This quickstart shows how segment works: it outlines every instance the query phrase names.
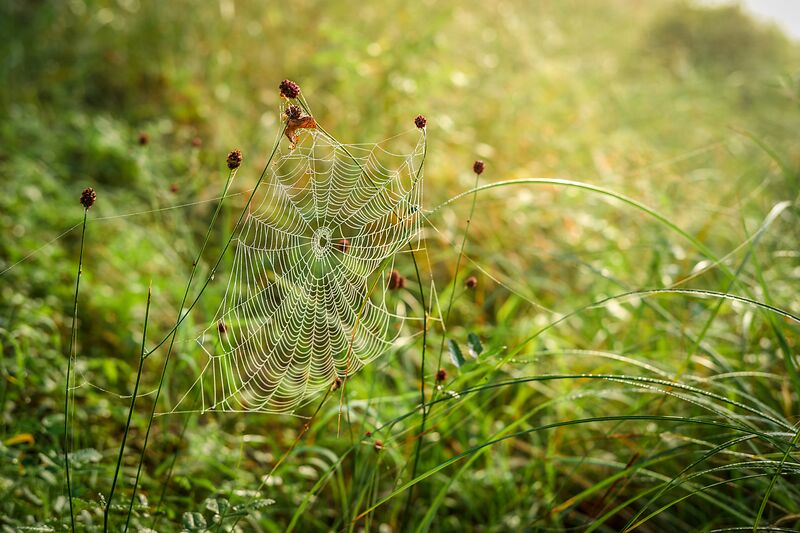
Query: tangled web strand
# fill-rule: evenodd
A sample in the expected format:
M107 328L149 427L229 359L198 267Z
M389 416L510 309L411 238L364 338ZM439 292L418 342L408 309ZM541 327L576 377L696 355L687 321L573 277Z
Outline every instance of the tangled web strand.
M197 339L209 358L193 388L200 388L202 410L280 412L291 412L338 379L348 377L386 351L400 333L404 316L397 311L398 302L382 281L393 264L394 256L418 235L422 195L422 171L425 137L423 131L411 154L395 155L379 144L344 145L317 129L305 131L296 147L285 149L277 156L258 192L253 207L235 238L235 253L226 291L214 320Z

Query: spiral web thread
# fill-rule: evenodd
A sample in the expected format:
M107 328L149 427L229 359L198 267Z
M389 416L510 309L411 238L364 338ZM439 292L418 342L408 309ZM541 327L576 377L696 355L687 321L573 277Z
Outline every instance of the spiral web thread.
M278 153L255 197L253 206L234 239L235 251L227 288L213 321L196 340L209 357L194 385L178 404L199 387L201 410L290 413L340 378L345 379L386 351L395 342L402 329L404 306L399 296L388 288L386 279L394 264L394 256L417 237L421 214L424 131L410 155L392 154L380 144L343 145L320 130L305 130L297 147Z

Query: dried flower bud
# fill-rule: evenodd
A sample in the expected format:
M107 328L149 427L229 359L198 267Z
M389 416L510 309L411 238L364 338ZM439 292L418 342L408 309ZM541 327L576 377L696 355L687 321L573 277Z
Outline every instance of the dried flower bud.
M481 160L476 160L473 165L473 171L478 175L482 174L485 168L485 163Z
M338 390L342 385L342 379L338 377L336 377L331 386L331 392Z
M286 79L279 84L279 88L281 96L287 98L292 99L297 98L300 93L300 88L298 84L290 80Z
M83 190L79 200L81 205L87 210L92 207L96 200L96 194L92 187L88 187Z
M402 289L405 284L405 278L396 270L392 270L388 277L388 289L393 290Z
M179 186L176 184L174 183L170 185L170 191L173 193L177 193L179 190Z
M446 380L447 378L447 373L445 369L441 368L437 371L436 376L436 382L437 384L442 382Z
M243 157L241 150L237 149L231 151L228 155L227 160L227 164L228 168L232 170L238 168L241 164Z
M202 140L200 137L194 137L191 142L191 143L193 147L198 147L202 146L203 141Z
M140 132L138 135L138 143L143 146L147 145L149 142L149 135L145 132Z
M347 253L350 247L350 242L347 238L342 238L337 242L335 246L339 251L343 253Z
M366 431L365 433L365 437L370 438L372 436L372 432L370 431Z
M469 289L474 289L477 285L478 282L476 277L474 276L469 276L465 281L465 287Z
M414 120L414 122L417 128L421 129L425 128L427 123L427 119L422 115L418 115Z
M227 328L225 324L222 320L219 320L217 326L218 331L220 334L224 334L227 332Z
M285 109L285 113L288 118L296 120L302 116L302 110L300 106L292 104Z
M376 452L378 452L382 451L383 447L383 444L381 440L375 440L374 444L374 448Z

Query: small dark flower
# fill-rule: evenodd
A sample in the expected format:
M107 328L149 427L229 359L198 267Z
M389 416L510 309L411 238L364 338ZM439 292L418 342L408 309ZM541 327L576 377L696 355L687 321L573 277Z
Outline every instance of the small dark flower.
M338 390L342 385L342 379L338 377L337 376L331 386L331 392Z
M81 205L87 210L92 207L96 200L96 194L93 188L89 187L83 190L79 200Z
M447 373L445 369L441 368L437 371L436 376L436 383L439 383L444 382L447 378Z
M347 253L349 249L350 245L350 241L346 238L342 238L335 245L338 250L343 253Z
M485 168L485 163L481 160L476 160L474 163L473 167L473 171L478 175L482 174Z
M414 120L414 122L417 128L421 129L425 128L427 123L427 119L422 115L418 115Z
M374 448L376 452L378 452L382 451L383 447L383 444L381 440L376 440L374 443Z
M279 84L279 88L281 96L291 99L297 98L300 93L300 88L298 84L290 80L286 79Z
M194 147L198 147L202 146L202 139L199 137L194 137L191 142L192 146Z
M170 187L170 191L173 193L177 193L179 190L179 188L177 184L173 183Z
M465 281L465 286L469 289L474 289L477 285L478 282L476 277L474 276L469 276Z
M143 146L147 145L149 142L149 135L145 132L140 132L138 135L138 143Z
M388 289L393 290L402 289L405 284L405 278L396 270L392 270L388 277Z
M286 116L290 119L294 119L295 120L299 119L302 115L302 110L300 106L292 104L287 107L285 111Z
M220 334L224 334L227 332L227 328L225 324L222 320L220 320L217 325L218 331Z
M368 438L372 436L372 432L370 431L366 431L365 436L366 437Z
M231 151L228 155L227 160L227 164L228 168L232 170L238 168L241 164L243 157L241 150L237 149Z

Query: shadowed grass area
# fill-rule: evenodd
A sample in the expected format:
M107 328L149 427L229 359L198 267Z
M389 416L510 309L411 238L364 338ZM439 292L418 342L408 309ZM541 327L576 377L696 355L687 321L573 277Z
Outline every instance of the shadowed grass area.
M88 213L80 282L69 460L76 531L101 531L118 456L122 457L108 530L204 531L359 530L400 531L639 531L794 530L799 528L798 365L800 246L797 45L733 7L703 8L677 1L358 2L301 0L280 4L246 1L173 2L76 0L54 3L11 0L0 5L0 230L0 529L71 528L64 467L64 392L83 212L77 198L87 185L96 188L97 202ZM410 316L391 350L347 380L344 388L311 401L297 416L200 412L190 393L205 360L196 338L214 318L233 264L230 252L215 266L282 131L278 82L297 80L318 124L343 143L386 142L401 153L418 114L427 116L422 249L394 260L407 285L392 295ZM145 358L130 427L125 430L141 355L148 287L152 286L145 351L165 339L206 280L209 285L179 329L159 394L166 345ZM238 146L245 157L228 189L225 155ZM477 158L487 163L477 182L471 166ZM187 300L183 291L192 272L195 280Z

